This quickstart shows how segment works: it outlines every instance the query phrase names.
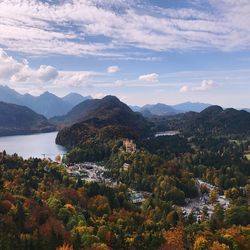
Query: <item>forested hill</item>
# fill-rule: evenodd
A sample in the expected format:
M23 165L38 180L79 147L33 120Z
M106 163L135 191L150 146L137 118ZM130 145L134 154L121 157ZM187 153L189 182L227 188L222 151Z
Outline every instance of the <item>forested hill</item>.
M250 132L250 113L243 110L240 111L232 108L224 109L219 106L211 106L199 113L193 112L186 113L183 117L183 122L185 130L188 131L209 132L216 133L246 133Z
M57 117L52 120L60 123L71 124L75 124L75 123L89 120L94 119L105 122L109 124L120 124L132 126L131 125L132 122L135 127L139 120L140 126L143 121L144 123L144 118L139 114L134 112L124 103L120 101L117 97L113 96L107 96L102 99L93 99L84 101L76 106L69 112L64 116Z
M23 134L30 134L35 133L55 131L55 126L48 122L48 120L43 116L36 113L30 109L26 107L8 103L0 102L0 136L12 135Z
M75 124L70 127L61 130L58 135L57 139L57 143L67 146L73 146L80 143L83 139L85 135L91 135L91 131L93 131L93 129L98 130L106 128L105 132L107 135L112 137L112 133L116 133L116 136L120 137L128 135L132 137L142 136L148 133L148 123L141 114L134 112L125 104L120 101L117 97L111 96L107 96L102 99L87 100L83 102L71 110L67 115L63 117L57 118L57 121L68 124ZM107 133L107 129L110 130L111 134Z

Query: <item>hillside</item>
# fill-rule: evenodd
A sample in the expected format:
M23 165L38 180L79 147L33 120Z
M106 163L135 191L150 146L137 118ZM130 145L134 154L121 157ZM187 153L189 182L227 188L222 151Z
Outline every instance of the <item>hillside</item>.
M219 106L211 106L199 113L193 112L186 113L183 118L185 130L192 131L204 132L221 133L246 133L250 132L250 114L242 109L241 111L231 108L225 110Z
M107 96L102 99L87 100L83 102L74 108L65 116L56 118L60 123L75 125L62 129L58 134L57 139L57 143L62 145L69 146L73 146L82 142L83 134L88 135L92 133L91 130L95 133L101 129L113 126L113 130L110 130L110 133L115 130L118 137L126 137L126 133L128 135L134 134L133 137L145 135L148 131L148 124L141 114L133 112L127 105L123 103L117 98L113 96ZM129 131L124 134L123 131ZM81 135L79 139L76 136ZM117 131L118 126L120 128Z
M46 132L55 131L55 127L49 123L47 119L43 116L36 113L27 107L21 106L15 104L11 104L0 102L0 136L12 135L27 134Z

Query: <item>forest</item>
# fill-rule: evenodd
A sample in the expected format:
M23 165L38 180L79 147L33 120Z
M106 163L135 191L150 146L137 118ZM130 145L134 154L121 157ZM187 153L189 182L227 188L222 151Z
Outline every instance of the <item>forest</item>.
M120 138L115 136L108 130L107 134L102 131L81 145L72 149L64 160L64 164L59 164L39 159L24 160L16 155L7 155L4 151L0 155L0 249L80 249L157 249L161 250L176 249L213 250L220 249L247 250L250 246L250 186L249 182L250 168L250 163L245 155L250 145L250 140L246 137L236 140L234 136L215 136L209 135L201 137L179 135L153 138L137 141L137 151L127 153ZM92 160L99 155L98 160L103 160L111 178L119 184L113 187L103 183L87 182L80 178L69 175L64 165L70 162L82 162ZM188 200L197 198L200 192L207 193L209 198L209 202L215 208L210 216L205 206L199 218L192 211L189 215L184 214L182 208ZM135 204L131 201L130 190L142 191L149 194L142 204ZM214 185L216 189L210 191L203 187L199 191L197 187L197 178ZM231 202L227 209L223 208L218 201L218 196L223 194ZM128 169L123 169L124 162L129 165ZM118 133L119 129L113 133Z

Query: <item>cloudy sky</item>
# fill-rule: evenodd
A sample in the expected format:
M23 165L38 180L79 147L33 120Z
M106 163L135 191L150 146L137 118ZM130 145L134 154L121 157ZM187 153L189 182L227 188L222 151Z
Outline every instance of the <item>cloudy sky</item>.
M141 105L147 103L155 103L160 102L171 104L187 101L214 103L225 106L244 107L250 107L250 0L244 0L62 0L0 0L0 84L9 86L23 93L27 92L37 95L47 90L61 96L71 92L78 92L84 95L91 95L95 97L101 97L108 94L116 95L127 103Z

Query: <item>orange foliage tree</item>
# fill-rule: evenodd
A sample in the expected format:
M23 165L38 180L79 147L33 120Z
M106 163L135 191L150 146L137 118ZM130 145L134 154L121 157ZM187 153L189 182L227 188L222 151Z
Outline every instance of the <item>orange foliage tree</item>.
M169 230L164 233L164 237L166 241L164 244L160 249L161 250L184 250L185 248L185 242L184 244L185 238L185 232L182 226L178 226Z

